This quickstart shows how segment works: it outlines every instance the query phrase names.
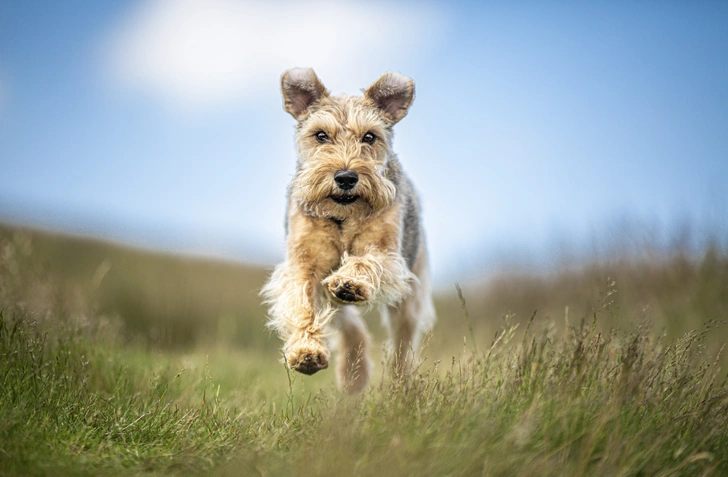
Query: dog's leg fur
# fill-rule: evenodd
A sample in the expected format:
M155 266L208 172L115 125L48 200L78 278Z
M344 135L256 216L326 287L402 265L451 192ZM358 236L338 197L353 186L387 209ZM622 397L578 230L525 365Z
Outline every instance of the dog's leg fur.
M324 283L332 294L346 302L391 303L396 303L411 292L411 283L414 277L409 271L403 258L395 253L383 253L375 250L371 250L360 256L345 254L342 258L340 268L325 279Z
M344 306L338 311L335 319L331 323L338 329L337 350L338 354L337 363L337 381L340 389L350 393L356 393L362 391L368 384L372 366L368 351L370 344L370 338L358 309L353 306Z
M414 353L419 347L423 333L430 329L435 319L435 311L431 296L428 272L427 259L424 247L421 247L413 269L419 284L414 288L413 293L396 305L384 305L379 308L384 324L387 328L391 339L391 367L396 376L402 375L413 362Z
M335 311L330 305L324 302L320 283L337 262L339 254L335 247L331 246L326 232L312 224L308 218L294 211L289 219L292 230L301 229L300 233L289 234L287 260L277 266L270 280L263 289L262 293L270 307L271 320L269 326L277 331L285 341L283 348L285 359L290 368L306 374L311 374L328 367L329 352L325 343L325 328L333 316Z

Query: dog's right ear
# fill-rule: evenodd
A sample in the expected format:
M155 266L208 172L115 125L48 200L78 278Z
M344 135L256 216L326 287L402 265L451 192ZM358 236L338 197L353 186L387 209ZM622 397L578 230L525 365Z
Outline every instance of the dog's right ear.
M284 72L281 78L281 88L284 101L284 109L299 121L304 118L308 109L321 98L329 95L329 92L320 81L312 68L294 68Z

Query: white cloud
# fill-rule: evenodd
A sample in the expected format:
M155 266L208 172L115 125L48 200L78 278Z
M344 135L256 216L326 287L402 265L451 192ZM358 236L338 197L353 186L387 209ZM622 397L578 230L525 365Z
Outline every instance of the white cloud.
M276 90L278 78L285 69L296 66L313 66L326 84L335 86L335 91L366 86L387 69L397 69L397 65L429 44L442 18L430 5L337 2L320 0L312 2L294 1L184 0L145 0L119 22L105 42L107 66L117 84L162 96L174 104L192 106L215 104L254 97L269 89Z

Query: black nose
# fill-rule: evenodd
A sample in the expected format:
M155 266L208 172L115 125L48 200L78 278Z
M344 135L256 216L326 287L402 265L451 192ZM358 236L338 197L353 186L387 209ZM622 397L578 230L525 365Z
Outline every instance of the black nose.
M358 181L358 175L355 171L347 170L340 170L335 173L334 178L335 182L337 183L338 187L344 190L350 190L355 186Z

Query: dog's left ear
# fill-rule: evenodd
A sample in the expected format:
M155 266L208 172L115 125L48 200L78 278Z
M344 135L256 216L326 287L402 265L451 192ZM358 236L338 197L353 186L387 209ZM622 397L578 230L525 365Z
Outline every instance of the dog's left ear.
M405 117L414 99L415 90L414 85L414 81L410 78L398 73L390 72L380 77L377 81L367 88L364 93L365 97L370 99L381 111L382 115L392 123L396 123Z

